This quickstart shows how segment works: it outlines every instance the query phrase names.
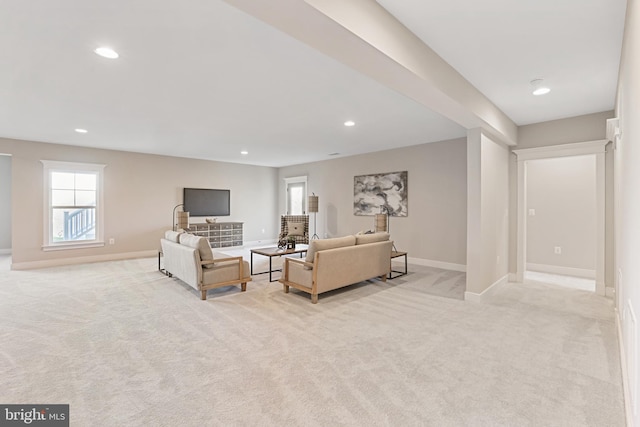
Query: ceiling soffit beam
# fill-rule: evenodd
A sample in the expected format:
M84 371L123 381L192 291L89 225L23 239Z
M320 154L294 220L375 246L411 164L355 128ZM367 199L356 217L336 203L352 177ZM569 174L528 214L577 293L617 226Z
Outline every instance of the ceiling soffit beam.
M374 0L274 0L267 2L256 2L252 0L224 0L229 4L286 33L317 50L333 58L453 121L466 129L481 128L489 135L509 145L515 145L517 140L517 126L509 118L444 60Z

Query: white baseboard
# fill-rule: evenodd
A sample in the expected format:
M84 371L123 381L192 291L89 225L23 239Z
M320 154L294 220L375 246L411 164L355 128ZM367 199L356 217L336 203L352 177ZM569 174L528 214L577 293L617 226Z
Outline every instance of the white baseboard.
M7 248L9 249L0 249L0 255L11 255L12 251L11 248Z
M571 276L575 277L579 277L591 279L595 279L596 275L596 270L574 268L540 264L531 263L527 263L526 266L527 270L547 273Z
M620 358L623 389L623 394L625 411L626 423L627 426L634 426L632 405L630 393L630 386L627 365L627 356L625 350L625 344L623 340L622 322L620 316L620 312L616 307L615 312L615 317L617 329L619 348Z
M517 282L517 274L515 273L509 273L508 276L508 281L511 282Z
M158 256L158 250L146 250L148 251L143 251L102 255L57 259L12 263L11 268L13 270L26 270L61 266L68 265L73 265L89 263L110 261Z
M425 266L455 271L462 272L466 272L466 265L452 263L434 260L416 258L408 257L407 259L408 263L412 264Z
M508 283L509 275L510 274L506 274L500 278L487 288L481 293L476 293L465 291L464 297L465 301L476 302L480 302L489 294L494 290L498 288L498 286Z

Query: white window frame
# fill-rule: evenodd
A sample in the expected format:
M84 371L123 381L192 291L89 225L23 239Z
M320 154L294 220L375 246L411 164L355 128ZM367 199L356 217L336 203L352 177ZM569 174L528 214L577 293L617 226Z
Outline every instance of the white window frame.
M44 224L43 229L43 243L42 247L43 251L63 250L83 248L100 247L104 246L104 217L103 178L105 165L101 164L68 162L45 160L41 160L43 167L44 188L43 217ZM90 240L67 242L54 242L52 238L52 218L51 193L50 188L52 172L94 172L97 174L96 217L96 235L95 239Z
M307 215L307 176L300 176L294 177L284 178L285 184L285 210L286 214L291 214L290 209L291 205L289 195L289 186L293 184L302 184L303 190L302 215Z

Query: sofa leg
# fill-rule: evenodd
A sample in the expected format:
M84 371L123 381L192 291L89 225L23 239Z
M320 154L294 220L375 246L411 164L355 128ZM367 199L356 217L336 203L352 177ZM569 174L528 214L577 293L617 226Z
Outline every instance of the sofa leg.
M380 277L383 282L385 282L387 281L387 276L386 274L381 276Z
M243 283L241 283L241 290L242 292L246 291L247 283L245 282Z
M313 304L317 304L318 300L318 294L312 294L311 297L311 301Z
M201 300L206 300L207 296L207 290L202 290L201 293Z
M289 286L285 285L283 285L284 291L284 293L289 293Z

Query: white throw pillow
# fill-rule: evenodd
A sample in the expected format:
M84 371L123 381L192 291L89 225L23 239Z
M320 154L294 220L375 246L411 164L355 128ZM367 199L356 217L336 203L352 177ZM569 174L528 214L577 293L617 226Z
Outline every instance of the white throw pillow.
M208 240L205 237L192 235L193 234L184 233L179 236L180 244L197 249L198 249L200 255L201 261L214 261L213 253ZM214 263L204 265L205 268L212 268Z
M167 230L165 233L165 239L176 243L179 243L179 236L184 233L171 230Z

